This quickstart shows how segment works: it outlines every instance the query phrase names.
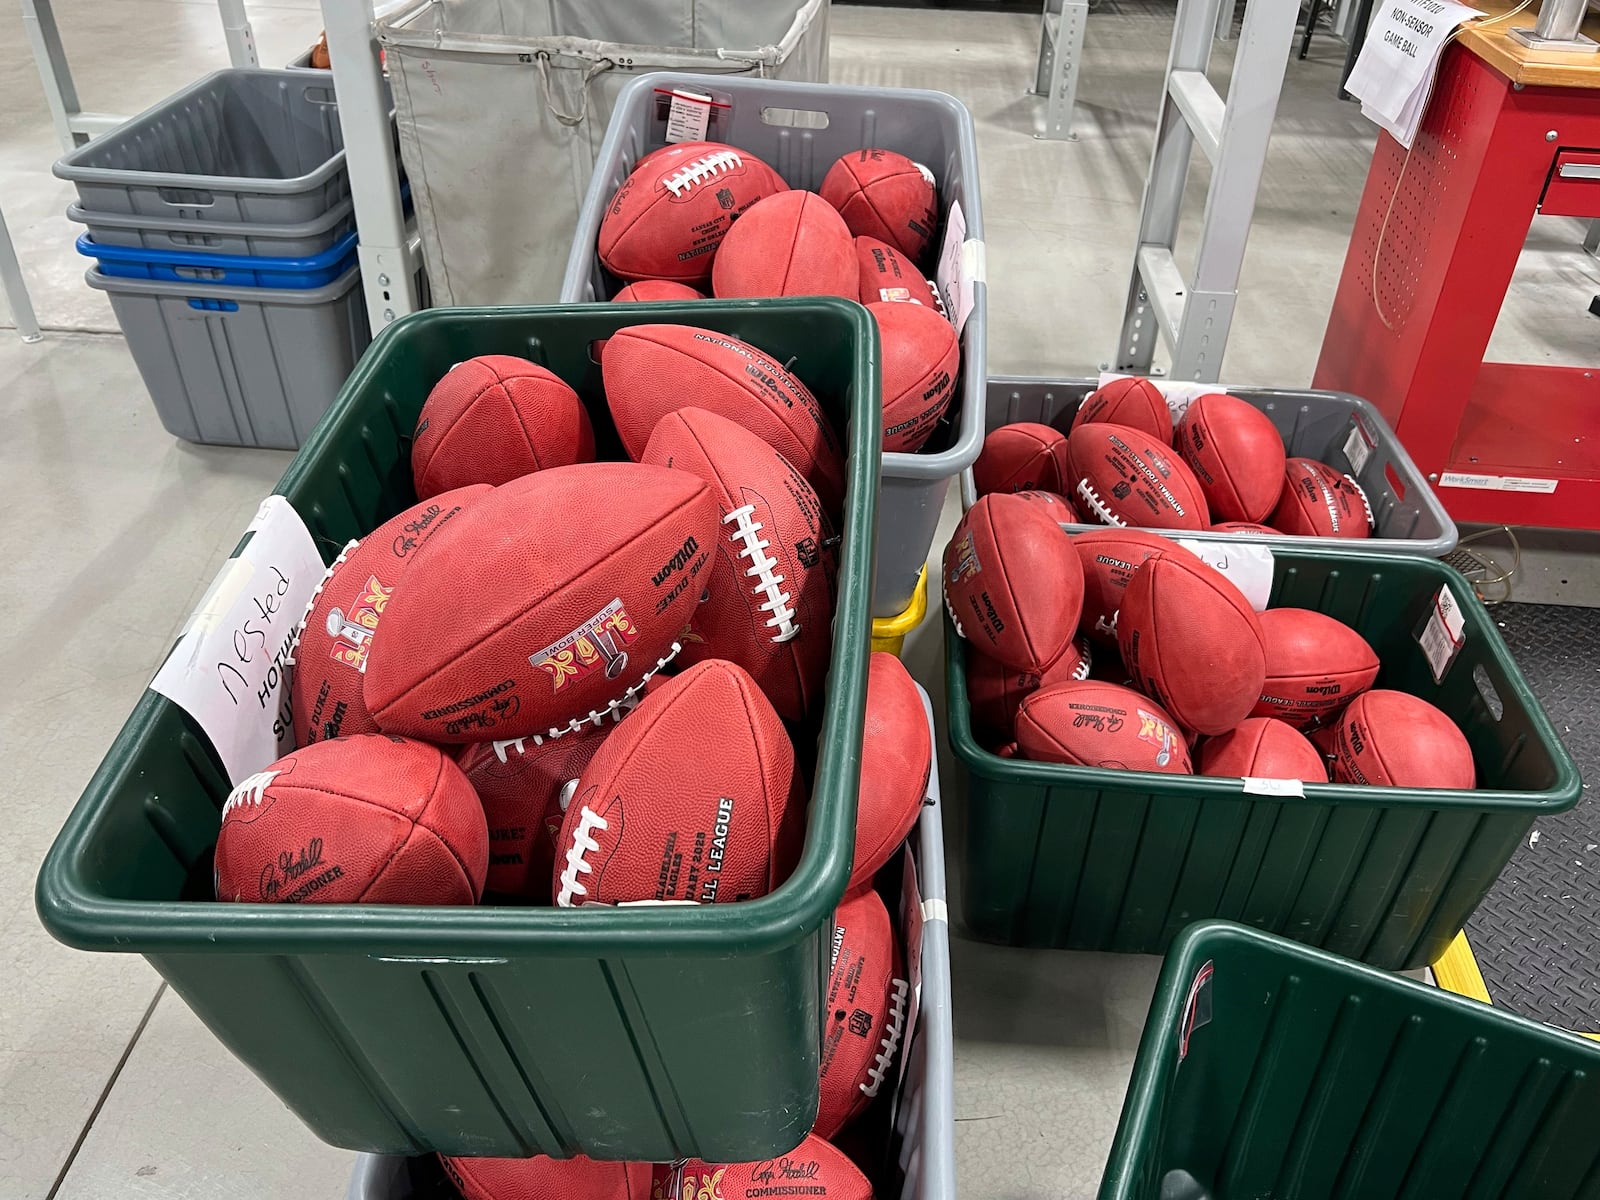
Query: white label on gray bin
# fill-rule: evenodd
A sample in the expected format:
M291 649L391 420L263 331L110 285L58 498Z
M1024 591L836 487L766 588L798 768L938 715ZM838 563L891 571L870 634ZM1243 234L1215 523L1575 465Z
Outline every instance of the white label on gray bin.
M1451 487L1486 490L1550 494L1556 492L1559 480L1555 479L1530 477L1518 477L1450 472L1446 471L1440 476L1439 483L1440 487Z
M1352 473L1357 476L1361 474L1370 458L1371 448L1362 429L1358 423L1354 423L1343 447L1344 452L1351 466Z
M1435 599L1433 611L1417 638L1422 648L1436 682L1441 682L1465 643L1463 618L1459 605L1448 585L1441 588Z
M675 89L671 92L665 137L667 143L702 141L706 136L712 104L712 96Z
M295 748L289 708L288 665L294 631L327 569L304 522L285 498L274 494L263 501L247 532L252 536L239 555L225 563L186 625L177 643L149 686L186 710L202 727L220 756L234 786Z

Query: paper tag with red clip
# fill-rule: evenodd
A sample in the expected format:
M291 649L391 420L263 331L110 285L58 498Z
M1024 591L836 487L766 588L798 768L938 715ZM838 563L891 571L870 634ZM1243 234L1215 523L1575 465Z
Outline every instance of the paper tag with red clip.
M1433 609L1417 636L1436 682L1442 682L1451 665L1465 644L1464 620L1459 603L1447 585L1441 588L1434 601Z
M1207 961L1199 970L1192 981L1186 998L1179 1031L1179 1063L1187 1057L1193 1035L1212 1020L1212 981L1214 974L1213 961Z
M713 104L712 96L675 88L670 94L665 140L668 144L705 140Z

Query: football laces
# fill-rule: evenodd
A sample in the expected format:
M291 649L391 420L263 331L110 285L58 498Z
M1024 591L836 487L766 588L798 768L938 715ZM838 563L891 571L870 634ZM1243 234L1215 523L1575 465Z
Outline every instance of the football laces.
M742 157L734 150L723 150L702 157L687 164L678 171L662 180L662 185L676 198L722 173L742 167Z
M1076 493L1104 524L1119 527L1126 527L1128 523L1107 505L1086 477L1077 484Z
M769 615L764 626L775 631L769 639L775 643L787 642L798 636L800 631L790 593L783 588L785 577L776 571L778 560L767 553L771 544L760 536L763 524L754 518L754 505L747 504L730 512L722 518L724 525L732 524L727 537L736 546L738 557L750 562L743 574L753 581L751 592L761 603L756 607Z

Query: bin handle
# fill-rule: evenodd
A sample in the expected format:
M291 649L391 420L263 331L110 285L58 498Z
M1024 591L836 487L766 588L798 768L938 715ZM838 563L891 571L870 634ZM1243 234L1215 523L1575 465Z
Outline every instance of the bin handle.
M575 126L582 124L587 119L589 102L588 84L601 72L612 68L615 64L610 59L600 59L590 66L584 75L582 94L582 108L575 114L565 112L557 106L554 95L549 62L551 55L549 51L539 51L536 55L540 71L544 97L547 107L553 116L564 125Z

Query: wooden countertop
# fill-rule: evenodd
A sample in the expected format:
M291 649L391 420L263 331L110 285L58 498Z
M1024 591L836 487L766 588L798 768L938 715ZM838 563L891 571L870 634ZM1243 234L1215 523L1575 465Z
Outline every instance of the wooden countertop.
M1509 31L1515 27L1532 28L1537 20L1539 5L1535 3L1514 18L1481 28L1476 23L1466 26L1457 36L1459 42L1513 82L1526 85L1579 88L1600 88L1600 54L1562 53L1534 50L1512 39ZM1462 0L1492 17L1511 11L1517 4L1504 0ZM1581 29L1585 35L1600 41L1600 14L1590 10Z

